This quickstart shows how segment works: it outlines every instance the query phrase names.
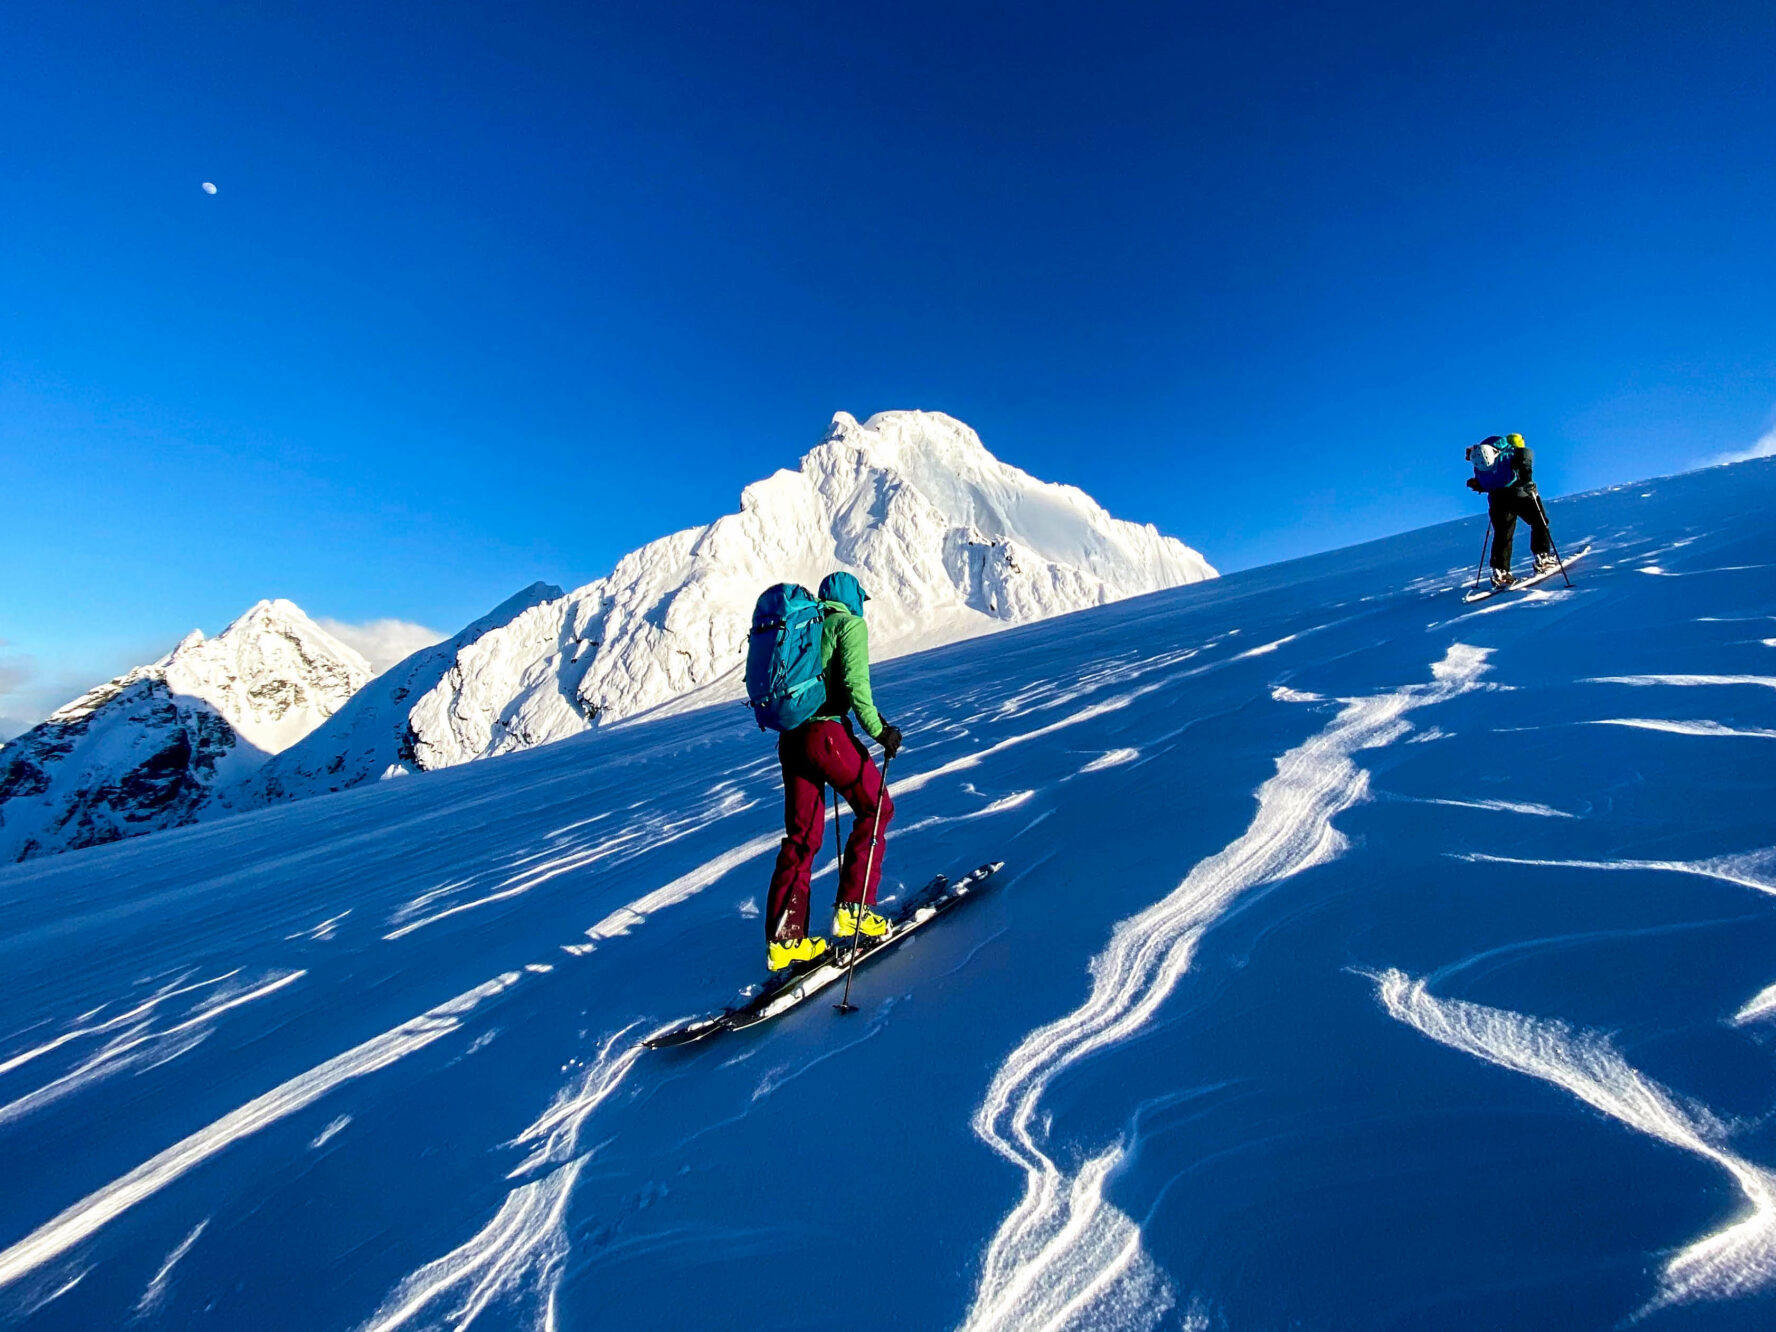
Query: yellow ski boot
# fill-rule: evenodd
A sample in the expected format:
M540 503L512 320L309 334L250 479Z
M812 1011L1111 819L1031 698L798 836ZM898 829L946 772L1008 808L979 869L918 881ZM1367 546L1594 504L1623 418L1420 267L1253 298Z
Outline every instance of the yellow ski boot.
M797 963L812 961L823 955L827 949L827 940L818 937L768 942L767 969L773 972L780 971Z
M842 902L835 906L833 933L840 938L850 938L860 933L867 938L878 939L886 938L892 929L891 921L868 907L863 907L860 924L858 904Z

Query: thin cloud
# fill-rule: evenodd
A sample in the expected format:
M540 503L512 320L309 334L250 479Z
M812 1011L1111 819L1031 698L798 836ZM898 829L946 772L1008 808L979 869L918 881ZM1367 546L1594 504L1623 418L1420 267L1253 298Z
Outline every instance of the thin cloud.
M443 641L448 635L419 624L394 618L383 618L355 624L322 617L315 621L321 628L364 656L374 671L380 673L417 651Z
M1776 455L1776 427L1773 427L1747 449L1727 453L1713 457L1704 465L1709 466L1741 462Z
M37 673L36 663L31 657L22 655L0 656L0 699L13 694L36 677Z
M0 745L31 728L34 722L25 718L38 712L35 700L25 697L25 689L38 675L35 661L30 656L14 655L0 657ZM7 640L0 640L0 646L4 646Z

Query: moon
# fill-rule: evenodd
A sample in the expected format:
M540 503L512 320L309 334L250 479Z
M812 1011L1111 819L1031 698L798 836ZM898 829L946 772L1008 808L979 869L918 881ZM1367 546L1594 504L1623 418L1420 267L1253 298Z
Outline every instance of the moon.
M213 183L208 181L204 181L201 186L202 190L209 195L217 195L217 186Z

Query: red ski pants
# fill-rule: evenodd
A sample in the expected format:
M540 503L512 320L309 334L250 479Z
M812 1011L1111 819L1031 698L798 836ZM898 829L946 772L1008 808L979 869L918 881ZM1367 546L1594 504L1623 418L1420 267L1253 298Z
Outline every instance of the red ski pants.
M768 940L793 940L807 935L812 863L822 844L825 822L825 787L830 785L845 797L854 815L838 888L838 901L875 903L882 867L886 831L894 809L879 772L862 743L839 721L817 720L780 735L779 752L785 791L785 831L769 888L765 923ZM876 838L873 861L869 847ZM870 877L864 882L867 863Z

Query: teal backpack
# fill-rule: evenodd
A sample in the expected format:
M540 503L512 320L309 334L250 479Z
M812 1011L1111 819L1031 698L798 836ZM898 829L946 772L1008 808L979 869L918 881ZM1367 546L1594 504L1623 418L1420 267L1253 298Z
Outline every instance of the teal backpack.
M827 699L821 659L824 610L818 598L798 584L785 583L768 588L756 602L750 635L746 673L747 698L761 729L791 731L811 719Z

